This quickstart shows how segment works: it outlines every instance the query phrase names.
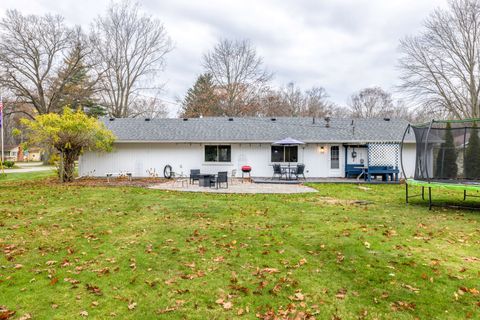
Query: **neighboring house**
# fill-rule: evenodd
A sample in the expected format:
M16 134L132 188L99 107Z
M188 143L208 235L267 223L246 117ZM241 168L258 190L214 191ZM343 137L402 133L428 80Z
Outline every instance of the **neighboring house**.
M27 150L23 150L21 146L19 145L7 145L9 146L4 146L4 156L5 160L16 161L14 162L31 161L40 161L41 159L41 149L37 148L31 148Z
M200 169L202 173L215 173L219 171L237 171L237 175L241 175L241 166L248 165L252 167L252 176L263 177L272 177L274 163L290 164L303 163L306 167L305 176L310 177L345 177L345 167L352 165L386 165L400 168L400 143L408 123L398 119L351 119L329 118L321 119L298 117L263 118L255 117L244 118L197 118L173 119L105 118L101 119L105 124L117 137L112 153L85 152L79 159L79 174L83 176L88 175L103 176L107 173L126 171L132 172L133 176L146 177L153 169L162 176L165 165L170 165L176 173L188 174L191 169ZM404 150L404 160L407 176L413 176L415 165L415 143L412 134L408 134ZM295 146L271 146L274 142L288 137L302 141L305 145Z
M4 148L4 158L5 160L14 161L18 161L18 156L20 151L20 147L17 145L5 145ZM0 149L0 153L1 155L1 151Z
M23 157L21 161L41 161L42 154L42 150L39 148L30 148L27 150L23 150Z

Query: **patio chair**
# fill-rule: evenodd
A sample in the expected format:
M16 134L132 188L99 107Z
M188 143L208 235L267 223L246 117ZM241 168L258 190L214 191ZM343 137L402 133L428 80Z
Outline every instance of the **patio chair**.
M279 176L279 179L281 179L284 174L286 177L286 173L287 174L285 170L281 168L280 164L273 164L273 174L272 179L275 179L275 176Z
M236 178L236 176L237 170L235 169L233 169L231 173L230 180L230 184L232 184L233 185Z
M226 172L220 172L210 180L210 187L215 186L217 189L221 188L222 183L225 184L226 184L226 188L228 188L228 172L224 171Z
M304 164L298 164L294 172L293 173L296 177L297 180L299 177L299 176L303 176L303 179L306 180L304 173L305 167L305 165Z
M189 180L190 184L194 184L195 181L199 181L199 176L197 175L200 175L200 169L191 169L190 172L190 176Z
M173 182L172 186L174 187L178 185L176 184L181 184L181 187L183 188L186 186L188 188L189 181L187 176L182 173L178 173L172 172L172 176Z

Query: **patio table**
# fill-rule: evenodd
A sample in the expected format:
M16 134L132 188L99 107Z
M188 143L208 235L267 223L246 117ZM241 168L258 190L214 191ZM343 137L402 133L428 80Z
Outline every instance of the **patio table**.
M210 182L211 178L215 177L215 175L213 174L198 174L199 182L199 186L202 187L210 187Z
M292 173L295 172L296 168L296 164L295 166L286 165L282 165L281 168L283 170L286 172L286 180L295 180L293 179L292 178Z

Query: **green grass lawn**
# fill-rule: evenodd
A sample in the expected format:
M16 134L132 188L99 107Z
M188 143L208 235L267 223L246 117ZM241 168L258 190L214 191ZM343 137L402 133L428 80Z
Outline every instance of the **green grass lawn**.
M99 319L182 319L283 318L350 319L460 319L480 317L480 214L473 211L436 208L430 212L420 198L406 208L403 187L395 185L372 185L367 189L353 185L315 185L320 193L297 195L224 195L168 192L138 188L60 186L43 179L25 180L0 181L0 307L16 312L12 319L28 314L35 319L65 319L85 317ZM461 200L462 192L442 192L443 200ZM366 200L369 204L352 204L348 200Z

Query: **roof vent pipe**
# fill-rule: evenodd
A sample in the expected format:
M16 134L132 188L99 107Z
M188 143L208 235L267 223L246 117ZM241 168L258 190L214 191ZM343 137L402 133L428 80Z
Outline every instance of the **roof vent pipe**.
M276 121L278 119L274 118L271 118L271 121Z
M312 123L315 124L315 117L312 118Z
M150 121L152 119L148 118L145 118L145 121Z
M183 121L188 121L188 118L183 118Z
M116 119L114 118L110 118L109 121L114 121Z
M324 119L326 123L325 126L327 128L331 127L330 126L330 117L325 117Z
M228 118L228 121L233 121L235 119L231 118Z

